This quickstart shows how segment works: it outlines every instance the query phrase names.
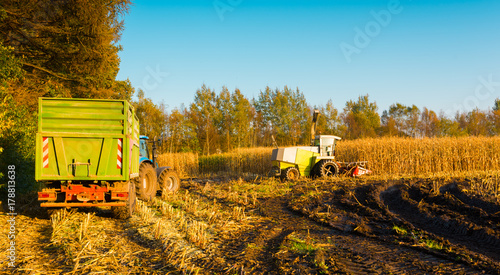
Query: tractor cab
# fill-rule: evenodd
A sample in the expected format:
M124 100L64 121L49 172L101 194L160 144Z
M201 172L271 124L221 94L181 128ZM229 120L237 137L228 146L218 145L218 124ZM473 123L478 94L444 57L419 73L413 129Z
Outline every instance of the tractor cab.
M158 157L157 150L160 143L160 139L157 140L153 139L151 149L152 149L150 152L148 144L150 142L148 136L141 135L140 138L139 151L140 149L140 163L146 161L148 162L156 168L158 168L159 167L157 161Z
M157 154L156 149L157 143L153 139L152 146L152 150L151 154L148 146L149 138L148 136L141 135L140 138L139 150L140 152L140 163L146 162L150 163L153 167L158 168L157 159Z
M147 140L150 139L146 136L142 136L141 134L140 139L140 143L139 147L140 151L140 157L143 158L148 158L149 160L149 150L147 144Z
M331 156L331 157L335 156L335 145L337 140L341 140L341 138L337 136L331 135L316 135L314 141L313 139L313 144L314 146L318 146L319 150L320 156L325 157Z

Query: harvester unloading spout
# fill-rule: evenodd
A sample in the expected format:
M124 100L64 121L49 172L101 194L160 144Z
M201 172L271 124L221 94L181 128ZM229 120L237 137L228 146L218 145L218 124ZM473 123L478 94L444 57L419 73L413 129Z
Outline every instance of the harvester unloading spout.
M311 145L314 146L315 134L316 130L317 120L319 116L319 110L314 110L313 115L312 123L311 128Z

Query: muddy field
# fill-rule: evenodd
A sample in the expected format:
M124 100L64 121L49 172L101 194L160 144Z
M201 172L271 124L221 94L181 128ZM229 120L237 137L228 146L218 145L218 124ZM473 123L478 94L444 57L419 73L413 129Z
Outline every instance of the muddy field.
M112 219L110 211L105 209L91 209L75 211L60 211L49 217L31 200L16 220L16 269L7 268L8 231L7 216L2 217L0 248L3 254L0 259L1 273L37 274L278 274L500 274L500 205L497 179L412 179L386 180L341 178L332 182L320 180L303 180L291 183L282 183L275 180L249 177L242 179L217 178L207 179L184 179L181 191L176 194L163 194L150 202L138 202L138 210L133 218L124 221Z

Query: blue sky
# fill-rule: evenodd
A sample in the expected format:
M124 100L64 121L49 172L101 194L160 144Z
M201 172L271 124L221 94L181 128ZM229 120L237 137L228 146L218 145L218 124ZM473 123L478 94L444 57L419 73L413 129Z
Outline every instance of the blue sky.
M125 26L120 43L123 48L118 79L129 79L135 88L141 88L156 102L164 102L170 110L193 102L196 90L204 84L218 92L226 85L231 92L237 87L250 99L256 97L267 86L282 89L285 85L294 89L298 87L311 105L320 105L331 99L337 109L341 110L349 100L357 100L358 96L367 94L377 103L380 113L394 103L411 104L451 114L458 110L469 111L477 107L483 110L491 108L495 99L500 95L500 1L374 0L369 1L299 0L196 0L142 1L136 0L124 18Z

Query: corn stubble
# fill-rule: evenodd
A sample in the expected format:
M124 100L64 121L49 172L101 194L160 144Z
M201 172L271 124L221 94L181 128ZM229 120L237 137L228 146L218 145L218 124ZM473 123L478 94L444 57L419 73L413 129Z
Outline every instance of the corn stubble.
M245 213L245 208L236 205L223 207L217 200L204 199L195 194L191 194L187 189L182 192L172 193L163 193L161 198L158 197L149 202L137 201L137 212L132 222L141 236L145 239L161 245L164 258L171 268L186 274L195 274L208 268L215 263L225 266L225 261L214 257L212 252L218 250L218 244L214 244L214 240L222 237L233 231L245 228L247 217Z

